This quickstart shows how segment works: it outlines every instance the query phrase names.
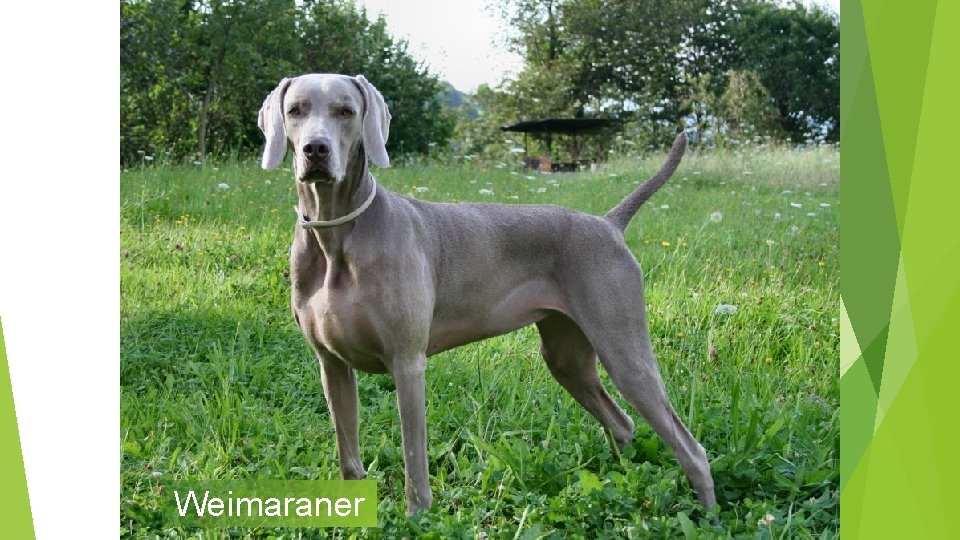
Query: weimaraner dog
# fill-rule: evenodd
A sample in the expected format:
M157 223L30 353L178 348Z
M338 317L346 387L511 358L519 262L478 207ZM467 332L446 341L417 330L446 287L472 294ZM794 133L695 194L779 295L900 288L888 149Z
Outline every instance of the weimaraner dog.
M319 358L324 391L334 425L342 479L362 479L365 475L359 443L356 370L391 374L395 381L404 453L407 512L411 515L432 505L426 446L425 375L427 356L536 323L541 337L543 358L555 379L610 432L622 448L632 440L633 422L602 387L597 368L598 357L615 386L672 449L705 508L715 504L714 484L706 454L675 413L664 388L648 334L641 269L624 242L623 231L640 206L672 176L687 146L686 135L678 136L662 169L601 218L550 205L447 204L431 203L395 195L379 185L368 171L368 160L381 167L390 165L385 146L391 117L381 94L362 76L311 74L283 80L264 101L257 121L267 140L261 166L272 170L281 163L290 144L298 197L298 222L291 251L292 310L297 323Z

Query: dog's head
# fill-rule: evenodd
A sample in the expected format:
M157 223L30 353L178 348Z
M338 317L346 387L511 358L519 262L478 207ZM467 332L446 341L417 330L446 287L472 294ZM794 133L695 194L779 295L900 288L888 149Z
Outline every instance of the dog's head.
M303 182L338 182L344 180L349 159L362 147L363 154L376 165L382 167L390 166L385 146L388 136L391 116L380 92L361 75L356 77L328 74L311 74L289 79L284 78L265 100L259 112L258 124L267 139L261 164L264 169L274 169L283 161L288 142L294 151L294 168L296 179Z

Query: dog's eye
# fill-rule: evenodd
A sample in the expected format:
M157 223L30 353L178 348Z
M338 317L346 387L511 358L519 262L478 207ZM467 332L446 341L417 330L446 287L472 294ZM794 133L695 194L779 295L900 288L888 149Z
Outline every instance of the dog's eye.
M341 109L340 108L339 115L342 117L350 117L354 116L355 112L352 109L345 107Z
M291 116L298 116L302 113L299 106L292 106L288 111L288 115Z

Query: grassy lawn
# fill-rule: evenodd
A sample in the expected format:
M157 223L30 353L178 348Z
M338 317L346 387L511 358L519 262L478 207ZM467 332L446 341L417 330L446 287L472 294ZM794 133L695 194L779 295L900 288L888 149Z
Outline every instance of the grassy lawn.
M187 531L170 529L158 515L162 485L176 479L277 478L304 479L339 478L334 435L323 397L317 362L293 321L289 307L288 252L294 224L295 191L289 171L262 171L253 160L203 166L152 166L121 173L121 536L140 538L409 537L446 538L833 538L839 534L839 244L839 155L836 150L761 150L688 155L673 179L641 209L625 236L645 272L651 336L672 403L711 458L719 504L719 526L712 525L670 451L610 386L611 393L636 421L635 442L618 455L597 423L550 376L539 355L538 335L533 327L431 357L427 374L429 453L434 509L411 520L404 516L402 457L393 383L389 375L359 375L363 461L380 488L379 530L321 530ZM596 214L604 213L660 166L662 157L611 163L599 173L539 175L497 166L416 165L374 171L379 181L395 192L427 200L557 204ZM719 303L737 306L734 314L714 313Z

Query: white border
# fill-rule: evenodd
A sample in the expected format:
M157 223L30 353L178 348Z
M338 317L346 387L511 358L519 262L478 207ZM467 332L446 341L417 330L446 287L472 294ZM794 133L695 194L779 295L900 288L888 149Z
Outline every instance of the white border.
M38 538L116 537L119 525L119 91L119 5L107 2L52 2L41 3L7 2L0 11L0 47L4 82L0 87L4 112L0 141L0 261L0 307L36 534Z

